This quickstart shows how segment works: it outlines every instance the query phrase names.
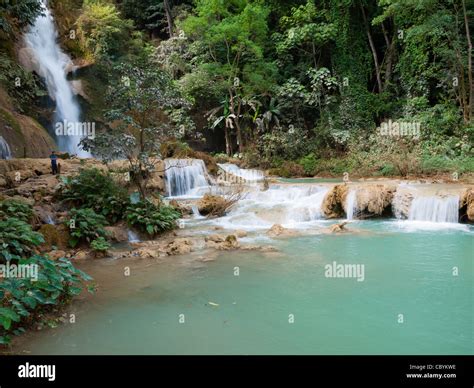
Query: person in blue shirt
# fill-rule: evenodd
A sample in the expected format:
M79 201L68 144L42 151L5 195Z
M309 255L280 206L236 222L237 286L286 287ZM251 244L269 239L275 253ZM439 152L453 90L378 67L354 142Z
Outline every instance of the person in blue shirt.
M51 156L50 154L51 164L52 174L55 175L58 173L58 169L57 160L58 158L55 152L56 151L52 151Z

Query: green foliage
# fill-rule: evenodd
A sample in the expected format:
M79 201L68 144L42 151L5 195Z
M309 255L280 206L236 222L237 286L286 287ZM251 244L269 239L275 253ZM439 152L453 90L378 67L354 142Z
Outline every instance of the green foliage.
M5 54L0 52L0 85L3 85L6 89L11 97L17 102L19 111L24 112L28 110L38 99L47 95L47 92L45 87L36 75L27 71L21 66L17 64L14 60Z
M129 202L127 191L116 183L111 174L107 172L103 172L95 168L90 169L81 169L78 175L67 178L63 189L60 196L62 200L72 203L74 206L84 208L91 208L97 213L103 216L112 223L116 222L123 219L126 208Z
M111 245L104 237L99 237L91 242L91 247L95 252L104 253L105 253L110 249Z
M31 324L36 323L40 314L49 310L54 306L62 306L71 300L75 296L82 292L82 282L92 280L89 276L79 270L66 258L61 258L56 261L52 261L42 256L36 255L24 260L20 260L18 264L24 264L37 266L37 278L7 278L0 282L0 344L9 344L11 336L23 332L25 327Z
M107 237L107 233L104 228L108 224L104 216L95 213L93 209L87 208L78 209L72 208L69 214L69 218L64 222L69 228L71 237L69 242L71 247L75 247L79 242L86 242L90 243L94 240L101 237Z
M4 262L14 260L18 260L21 258L27 257L34 252L35 248L44 242L43 236L39 233L33 231L30 225L23 221L13 217L0 220L0 262Z
M303 157L299 160L299 164L303 167L304 172L306 176L314 176L315 174L316 168L318 164L318 160L314 153L311 153Z
M127 210L127 220L130 225L142 231L147 233L151 236L170 230L176 227L176 220L180 218L181 214L171 206L157 206L149 201L140 201L129 206Z
M33 211L32 206L25 202L25 201L13 199L7 199L0 202L0 220L6 220L10 218L15 218L26 223L30 222L33 217Z
M41 5L39 0L32 0L10 1L9 0L0 2L0 29L8 33L12 33L13 26L21 28L33 23L36 18L40 13L41 9Z
M77 21L79 39L85 52L89 53L90 58L100 61L106 61L116 59L120 56L125 54L130 45L130 37L133 26L132 21L122 19L120 14L115 5L106 1L84 0L83 10Z

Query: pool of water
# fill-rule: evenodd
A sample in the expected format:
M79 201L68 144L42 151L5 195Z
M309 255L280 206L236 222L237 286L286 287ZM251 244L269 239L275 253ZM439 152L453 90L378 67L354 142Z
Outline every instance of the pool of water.
M67 313L75 313L76 322L29 335L16 346L15 353L30 352L34 354L473 354L473 276L474 228L463 225L448 226L391 221L357 221L349 226L358 232L339 235L317 234L270 241L280 250L279 254L266 254L252 251L222 252L215 261L202 263L196 256L172 257L161 263L149 260L133 261L122 260L87 263L82 267L94 276L99 286L97 294L91 298L74 302ZM326 277L326 264L357 264L364 265L364 279ZM124 276L126 267L130 267L130 276Z

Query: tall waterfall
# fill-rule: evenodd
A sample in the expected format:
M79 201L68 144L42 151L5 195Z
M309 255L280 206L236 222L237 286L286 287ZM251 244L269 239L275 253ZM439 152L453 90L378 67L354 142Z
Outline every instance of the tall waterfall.
M165 159L165 179L167 196L173 197L178 196L197 196L202 195L202 190L209 188L209 180L206 168L204 162L199 159Z
M0 159L11 159L12 156L10 148L8 144L5 139L1 136L0 137Z
M62 51L57 42L57 33L51 13L47 6L47 0L42 0L43 14L38 16L34 23L30 28L25 37L26 44L31 49L36 61L39 74L45 80L50 97L56 102L55 125L72 126L74 134L62 135L58 136L57 141L59 149L65 151L76 154L82 157L90 156L87 152L83 151L78 145L82 137L73 129L82 128L80 121L80 108L76 100L70 84L67 79L65 69L67 65L71 63L71 59Z
M454 195L444 197L436 196L425 196L415 197L412 202L409 210L408 217L409 220L422 221L439 222L456 223L458 222L459 200L459 196Z
M355 212L357 211L357 191L352 189L348 192L345 205L346 216L347 220L352 220Z

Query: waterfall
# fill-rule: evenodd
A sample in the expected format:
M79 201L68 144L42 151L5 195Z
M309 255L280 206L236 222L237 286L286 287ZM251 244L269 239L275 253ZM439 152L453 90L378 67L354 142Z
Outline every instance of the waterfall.
M5 139L1 136L0 137L0 159L11 159L12 156L10 148L8 144Z
M55 123L55 130L59 126L62 131L66 130L69 133L57 135L57 142L60 150L69 152L82 157L91 156L81 149L78 144L83 136L78 133L83 127L80 121L80 108L76 100L70 84L67 79L65 69L67 65L71 63L71 59L62 51L57 42L57 33L51 13L47 6L47 0L42 0L42 15L39 15L25 36L26 45L30 48L37 62L38 70L39 75L45 80L50 97L56 102Z
M275 224L280 224L287 227L310 226L311 222L324 219L322 208L323 200L329 189L328 187L315 185L272 185L267 191L261 191L255 188L247 193L244 198L237 203L226 216L216 219L215 223L226 228L256 229L263 228L268 228Z
M352 220L354 215L357 211L357 194L356 190L355 190L350 189L348 194L347 196L345 205L346 215L347 220Z
M409 210L408 217L409 220L420 221L458 223L459 202L459 196L455 195L445 196L446 197L435 196L415 197L412 202Z
M141 242L141 241L136 233L129 229L127 230L128 242L132 243L136 243Z
M259 170L253 169L243 169L234 164L228 163L223 164L217 164L224 173L219 172L219 179L229 182L238 183L251 183L258 182L264 180L265 176L263 172Z
M205 165L203 161L199 159L165 159L165 179L167 196L171 197L188 196L200 196L203 194L203 190L207 190L209 187L209 179Z

